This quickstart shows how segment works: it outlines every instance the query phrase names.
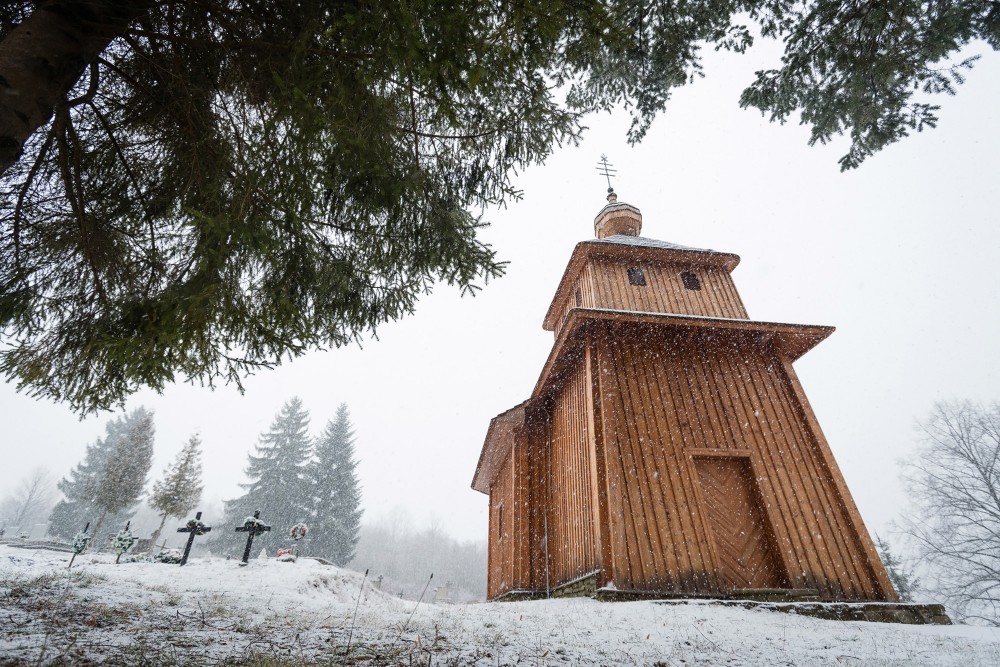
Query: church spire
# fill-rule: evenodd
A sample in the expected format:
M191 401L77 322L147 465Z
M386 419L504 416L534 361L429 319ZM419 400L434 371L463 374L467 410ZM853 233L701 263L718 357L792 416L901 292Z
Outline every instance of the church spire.
M641 233L642 215L638 208L623 202L619 203L610 180L618 172L608 161L606 155L602 155L597 168L598 172L605 176L608 184L607 197L608 204L603 208L595 219L595 234L600 240L615 235L637 236Z

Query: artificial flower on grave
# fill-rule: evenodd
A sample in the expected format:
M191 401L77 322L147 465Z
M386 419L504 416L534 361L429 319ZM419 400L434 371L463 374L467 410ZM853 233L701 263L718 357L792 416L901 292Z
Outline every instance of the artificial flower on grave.
M167 548L162 550L153 557L154 561L164 564L176 564L180 563L182 556L181 550L174 548Z
M190 519L186 524L187 532L193 533L196 535L204 535L207 531L205 530L206 526L203 522L197 519Z
M73 552L77 555L83 553L86 549L91 538L92 537L85 532L80 532L75 536L73 544Z
M113 551L120 557L123 554L130 549L135 542L135 537L128 527L118 532L113 539L112 544Z
M299 540L305 537L308 531L308 526L304 523L300 522L292 526L290 533L291 537L296 540Z

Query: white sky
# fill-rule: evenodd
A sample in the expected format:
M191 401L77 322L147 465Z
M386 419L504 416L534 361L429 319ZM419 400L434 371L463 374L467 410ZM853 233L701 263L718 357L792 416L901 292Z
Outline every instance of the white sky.
M624 113L595 117L581 146L561 149L543 166L530 169L517 178L525 199L487 216L495 225L483 234L510 263L508 274L471 300L444 286L420 302L415 315L384 327L366 347L315 353L248 380L244 396L225 386L214 391L181 383L160 395L144 390L127 402L130 410L141 404L156 411L157 443L152 476L157 477L193 431L203 435L206 500L235 497L248 452L288 398L298 394L311 412L315 434L345 401L351 409L368 519L402 506L420 523L433 520L459 538L486 539L487 498L469 488L489 419L529 396L553 341L540 324L575 243L593 236L592 220L604 203L605 184L594 168L604 152L620 171L615 187L621 199L642 209L644 236L736 253L743 259L733 275L752 319L837 326L837 331L795 366L869 529L881 532L907 505L898 481L898 461L915 451L915 424L938 399L1000 400L997 273L1000 148L1000 62L986 45L971 49L985 56L954 98L943 97L940 126L888 148L851 173L840 174L837 162L847 143L809 149L804 126L769 124L757 112L740 110L736 100L755 70L776 63L774 48L745 55L706 53L705 78L677 92L642 144L632 149L624 140L628 121ZM79 461L110 415L80 421L66 407L30 399L0 385L0 407L4 416L0 498L34 467L42 464L60 477Z

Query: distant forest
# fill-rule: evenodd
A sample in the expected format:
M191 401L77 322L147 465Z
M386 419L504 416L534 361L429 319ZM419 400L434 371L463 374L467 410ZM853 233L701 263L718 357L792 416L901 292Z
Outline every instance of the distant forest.
M423 600L430 601L435 588L448 585L448 598L456 602L485 600L486 590L487 546L485 541L459 541L448 535L438 523L433 522L426 528L415 530L411 519L404 510L396 510L380 520L362 525L355 558L347 566L361 573L369 569L369 579L377 585L381 575L381 590L408 599L419 598L432 572L434 576Z

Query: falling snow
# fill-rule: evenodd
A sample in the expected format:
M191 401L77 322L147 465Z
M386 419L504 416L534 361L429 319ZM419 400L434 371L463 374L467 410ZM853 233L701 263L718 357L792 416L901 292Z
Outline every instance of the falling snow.
M85 554L68 572L68 554L0 547L0 662L46 663L62 656L72 663L89 659L111 663L170 655L193 665L265 655L327 660L341 655L351 634L351 655L362 664L399 664L476 665L694 665L950 665L970 667L1000 664L1000 629L963 626L916 626L829 621L767 611L717 607L705 601L666 605L653 602L603 603L583 598L512 603L433 604L429 594L419 606L375 590L371 577L362 585L363 575L303 558L294 564L255 559L245 569L226 559L192 559L184 569L154 563L113 564L113 556Z

